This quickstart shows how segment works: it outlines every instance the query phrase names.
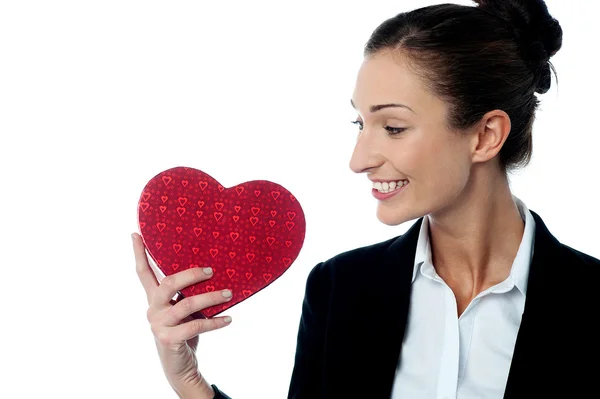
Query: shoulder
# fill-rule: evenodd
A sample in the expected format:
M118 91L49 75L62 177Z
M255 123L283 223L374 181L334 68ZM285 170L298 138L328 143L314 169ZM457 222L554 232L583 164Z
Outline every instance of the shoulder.
M546 314L545 332L554 330L556 334L556 339L568 341L573 347L573 353L589 352L591 348L600 349L599 342L597 337L596 316L600 307L600 295L598 295L598 281L600 277L600 260L588 254L561 243L559 257L550 261L552 271L548 273L541 273L538 283L540 287L540 294L536 301L540 301L540 314ZM564 323L556 322L563 317Z
M553 315L556 309L563 309L574 317L577 313L584 315L600 306L600 297L597 293L597 283L600 278L600 260L592 256L560 242L555 250L550 250L542 256L541 260L538 264L537 269L530 272L530 279L536 288L531 291L532 295L540 295ZM542 252L547 249L541 246L535 249Z
M383 261L393 243L403 236L399 235L381 242L376 243L352 249L342 252L332 257L317 264L311 271L308 278L308 285L316 284L316 280L326 280L330 283L336 282L341 283L345 281L355 279L362 269L368 268L371 273L383 265Z
M583 272L589 277L590 273L594 276L598 276L600 273L600 260L592 256L575 249L567 245L561 243L561 248L563 257L563 261L566 266L572 265L573 266L577 265L579 267L583 269L579 270Z

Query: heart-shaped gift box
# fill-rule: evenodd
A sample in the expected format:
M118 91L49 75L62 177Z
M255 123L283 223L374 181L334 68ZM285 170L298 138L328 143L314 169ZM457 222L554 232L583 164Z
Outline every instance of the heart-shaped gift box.
M205 172L189 167L180 166L166 170L156 175L145 186L138 202L138 222L140 234L150 258L165 276L193 267L213 267L214 274L210 279L184 288L180 293L183 297L223 289L230 289L234 297L226 303L207 308L199 312L205 317L212 317L252 296L272 283L289 268L298 256L304 241L306 224L303 211L297 199L281 185L265 180L248 181L229 188L225 187Z

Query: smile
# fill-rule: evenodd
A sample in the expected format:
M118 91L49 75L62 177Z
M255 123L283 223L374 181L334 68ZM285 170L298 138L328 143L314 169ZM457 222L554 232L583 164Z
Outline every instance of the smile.
M381 193L389 193L398 190L408 183L408 180L399 180L401 181L383 182L374 182L373 185L373 189L374 189Z
M397 182L383 183L378 182L373 185L372 191L372 195L377 199L382 201L400 194L405 190L409 184L408 180L402 180ZM387 187L384 186L387 185Z

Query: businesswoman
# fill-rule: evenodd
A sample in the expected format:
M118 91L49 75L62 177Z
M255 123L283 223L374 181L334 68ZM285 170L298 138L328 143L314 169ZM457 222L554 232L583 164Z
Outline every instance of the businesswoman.
M417 219L406 233L383 242L345 252L316 265L308 276L289 396L298 399L334 398L453 399L497 398L598 397L600 330L598 326L600 261L560 243L547 229L542 219L510 191L507 174L527 164L532 152L532 126L539 103L535 93L547 93L551 84L550 58L562 47L562 29L541 0L478 0L474 6L442 4L402 13L382 23L368 40L351 101L357 113L358 138L349 167L373 181L373 194L378 200L377 219L390 226ZM167 278L159 286L149 268L140 237L134 233L137 269L149 300L148 316L168 381L182 398L227 398L226 394L204 380L196 367L195 352L198 334L228 325L228 317L192 320L191 313L228 300L230 292L203 294L170 303L177 290L211 277L200 269L186 270ZM379 284L357 289L365 275ZM222 381L220 388L236 381Z

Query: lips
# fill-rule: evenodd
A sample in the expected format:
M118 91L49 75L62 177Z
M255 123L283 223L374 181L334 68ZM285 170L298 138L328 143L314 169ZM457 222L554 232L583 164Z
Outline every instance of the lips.
M406 183L401 186L403 187L397 188L389 192L381 192L374 188L372 190L372 194L376 199L381 200L385 200L392 197L397 195L403 192L409 184L407 181Z

